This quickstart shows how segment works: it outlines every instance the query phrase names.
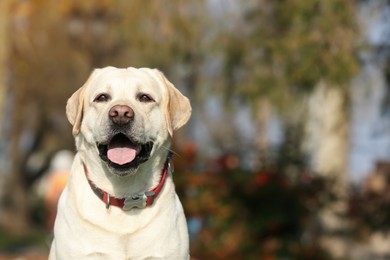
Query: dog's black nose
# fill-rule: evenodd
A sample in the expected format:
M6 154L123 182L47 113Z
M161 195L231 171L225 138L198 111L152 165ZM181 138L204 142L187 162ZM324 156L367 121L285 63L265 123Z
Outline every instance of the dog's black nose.
M120 126L124 126L129 124L134 118L134 111L129 106L125 105L116 105L112 107L109 112L109 116L112 122L117 125Z

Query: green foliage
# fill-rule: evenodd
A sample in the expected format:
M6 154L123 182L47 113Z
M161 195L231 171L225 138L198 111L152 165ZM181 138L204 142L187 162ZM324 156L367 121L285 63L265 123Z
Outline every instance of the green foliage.
M239 32L234 32L234 35L226 34L228 44L225 49L226 58L225 75L234 75L239 71L243 72L242 80L236 84L235 91L245 99L253 100L254 96L265 95L280 103L289 101L311 91L319 81L324 80L332 85L345 86L356 72L358 67L358 63L355 53L355 36L356 32L355 15L355 1L331 0L301 1L297 0L280 0L282 1L263 2L259 1L255 7L250 8L246 14L246 29Z

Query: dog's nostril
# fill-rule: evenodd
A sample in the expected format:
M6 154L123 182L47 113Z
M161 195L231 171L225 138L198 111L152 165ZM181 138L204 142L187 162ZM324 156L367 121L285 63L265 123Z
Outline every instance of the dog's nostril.
M112 109L109 111L109 115L111 118L114 117L118 116L119 112L118 114L118 111Z
M133 110L128 110L130 111L126 111L124 115L126 116L124 117L127 117L132 118L134 115Z
M117 105L113 107L112 107L109 112L109 116L113 123L120 126L123 126L128 124L133 120L134 116L134 111L129 106L123 105Z

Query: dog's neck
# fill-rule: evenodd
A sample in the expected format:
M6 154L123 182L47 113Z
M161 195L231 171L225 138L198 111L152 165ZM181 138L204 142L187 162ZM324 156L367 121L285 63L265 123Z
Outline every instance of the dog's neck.
M171 171L171 160L173 153L169 152L163 168L161 173L160 180L157 186L151 190L136 194L123 198L118 198L114 197L110 194L96 186L88 177L88 169L85 163L83 161L83 166L85 175L92 190L95 194L99 198L105 203L107 209L111 206L115 206L120 208L124 210L130 210L133 208L144 208L153 205L154 200L158 196L162 189L164 185L169 171Z

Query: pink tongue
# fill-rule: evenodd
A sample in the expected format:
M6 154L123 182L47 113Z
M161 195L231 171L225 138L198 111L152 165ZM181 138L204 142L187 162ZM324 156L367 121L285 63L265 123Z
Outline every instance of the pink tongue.
M112 148L108 150L107 155L110 161L116 164L123 165L129 163L134 160L134 159L136 155L136 151L137 150L126 147L119 147L115 148Z

